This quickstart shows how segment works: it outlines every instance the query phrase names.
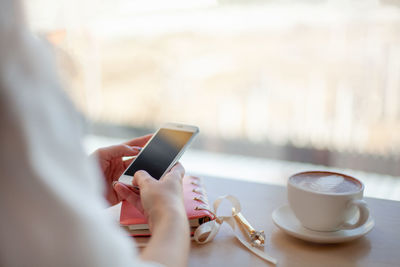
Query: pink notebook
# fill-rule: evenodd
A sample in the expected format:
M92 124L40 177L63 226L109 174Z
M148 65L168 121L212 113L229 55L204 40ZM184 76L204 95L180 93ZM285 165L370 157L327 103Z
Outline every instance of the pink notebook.
M214 219L214 215L208 210L210 210L205 190L202 186L200 178L192 176L185 176L183 180L184 199L184 203L191 229L192 234L199 225L203 223ZM135 207L126 201L123 201L122 204L120 218L120 225L128 231L131 236L147 236L151 235L146 219L142 213L138 211Z

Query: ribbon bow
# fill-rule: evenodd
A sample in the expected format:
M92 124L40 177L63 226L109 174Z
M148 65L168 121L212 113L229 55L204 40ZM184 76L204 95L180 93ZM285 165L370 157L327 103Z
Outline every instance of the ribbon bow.
M225 222L231 227L233 233L240 243L253 253L264 260L277 265L277 260L269 255L265 252L255 247L250 243L238 235L235 230L236 228L236 222L234 216L241 212L241 206L239 201L236 197L229 195L219 197L214 201L213 206L214 211L209 211L215 215L215 220L210 221L200 225L194 233L194 239L197 243L202 244L212 241L218 232L222 224ZM230 216L218 216L217 212L221 202L226 199L232 204L232 208L233 214Z

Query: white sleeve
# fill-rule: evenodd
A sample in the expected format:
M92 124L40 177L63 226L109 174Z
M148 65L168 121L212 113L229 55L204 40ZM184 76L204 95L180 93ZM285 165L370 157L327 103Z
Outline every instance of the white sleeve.
M80 123L78 116L60 88L50 56L42 43L27 33L21 25L18 7L15 0L0 0L0 140L0 266L94 266L98 267L105 266L160 266L157 264L140 261L133 241L104 213L105 203L103 196L103 181L98 170L85 154L81 144Z

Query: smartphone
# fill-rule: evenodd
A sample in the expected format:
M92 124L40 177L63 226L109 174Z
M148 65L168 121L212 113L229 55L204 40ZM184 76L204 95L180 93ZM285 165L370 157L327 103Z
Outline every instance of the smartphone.
M152 137L125 171L118 180L118 181L132 187L133 175L139 170L144 170L157 180L164 176L175 164L193 140L199 131L198 127L189 125L171 123L167 123L162 126Z

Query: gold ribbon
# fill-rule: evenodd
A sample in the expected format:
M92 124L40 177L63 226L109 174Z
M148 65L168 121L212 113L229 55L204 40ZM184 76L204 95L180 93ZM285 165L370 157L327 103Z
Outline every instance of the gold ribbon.
M193 237L196 242L200 244L204 244L213 240L219 231L221 225L225 222L231 227L231 229L238 241L253 253L262 259L276 265L277 264L277 260L263 251L253 246L247 241L245 240L236 233L236 222L233 215L231 216L218 216L218 209L222 201L226 199L231 203L232 207L235 211L235 215L241 211L241 206L239 200L235 197L231 195L227 195L219 197L214 201L213 206L214 211L209 211L214 214L216 219L205 223L200 225L196 230Z

